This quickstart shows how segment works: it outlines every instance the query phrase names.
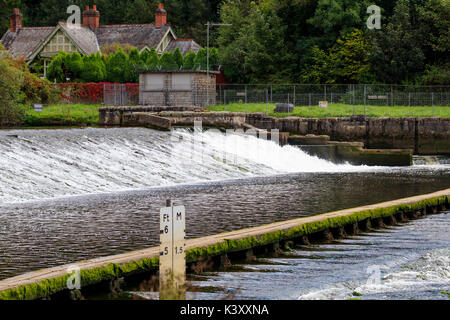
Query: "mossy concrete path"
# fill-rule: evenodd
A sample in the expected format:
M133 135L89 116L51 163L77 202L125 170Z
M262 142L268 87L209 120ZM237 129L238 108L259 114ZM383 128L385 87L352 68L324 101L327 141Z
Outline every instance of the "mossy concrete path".
M211 257L278 243L323 231L365 221L389 217L399 214L435 212L449 207L450 189L446 189L435 193L411 197L378 204L370 205L286 221L214 235L187 241L187 262L194 262L201 258ZM82 261L72 264L32 272L0 281L0 299L39 299L67 289L67 280L73 271L72 267L76 266L81 272L81 282L83 287L129 275L157 270L159 261L159 247L152 248L111 256Z

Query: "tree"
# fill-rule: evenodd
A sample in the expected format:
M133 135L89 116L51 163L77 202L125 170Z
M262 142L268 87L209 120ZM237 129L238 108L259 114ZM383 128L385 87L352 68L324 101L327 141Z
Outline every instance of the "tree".
M128 62L126 72L126 82L131 83L135 83L139 82L139 75L136 71L136 67L137 69L141 65L141 61L139 52L137 48L133 48L130 52L128 56Z
M150 70L155 70L158 68L159 64L159 56L155 48L152 48L150 51L149 55L145 63Z
M197 53L195 58L194 61L194 69L198 69L199 68L202 70L206 70L207 68L207 52L206 48L201 48Z
M83 64L83 60L81 56L78 52L74 52L71 54L66 54L64 57L63 62L66 68L66 72L65 73L66 79L70 79L69 81L75 82L79 82L81 73L84 67Z
M416 28L415 20L416 16L415 6L408 0L398 0L397 4L394 9L394 13L387 24L380 30L369 30L368 35L371 46L369 59L372 66L372 70L375 74L378 80L385 83L412 83L425 68L425 55L423 49L424 40L427 35L420 32Z
M21 3L21 0L0 0L0 39L4 32L10 28L9 19L13 11L13 8L19 7Z
M129 65L128 58L120 47L116 53L111 55L108 59L106 66L107 76L107 81L115 83L122 83L126 82L127 78L126 70Z
M183 63L183 59L184 59L182 54L179 48L176 48L176 49L173 54L173 57L175 62L178 67L178 69L182 67Z
M83 56L83 69L80 76L83 82L91 83L102 82L106 80L107 74L106 70L106 66L102 58L99 53L95 53L88 56Z
M20 103L23 98L23 94L20 90L24 81L23 71L16 67L10 57L4 57L4 55L0 54L0 72L1 76L0 81L0 127L15 125L20 124L23 119L24 111ZM0 53L4 50L0 49Z
M49 65L47 72L47 79L51 81L54 81L59 83L66 82L67 77L68 77L67 69L65 65L65 61L66 59L67 53L61 51L54 57Z
M370 47L367 41L365 40L363 32L361 30L355 29L350 33L337 40L336 44L330 51L330 60L331 74L336 83L357 83L368 78L368 73L370 69L368 54Z
M193 70L195 62L194 62L196 57L196 53L192 51L189 51L184 58L183 63L183 70Z
M231 81L236 82L273 82L288 81L291 75L292 63L292 54L288 51L284 42L284 35L287 29L282 24L280 18L272 11L267 12L261 7L252 2L248 4L237 1L231 1L226 3L222 6L221 17L223 22L232 24L232 27L224 27L219 29L220 35L218 39L220 56L220 60L224 67L225 76Z
M354 28L361 29L365 26L367 14L367 8L374 3L373 1L365 0L319 0L314 15L307 21L313 26L323 32L323 35L321 43L316 43L321 47L333 45L339 36L345 34L349 34Z
M166 51L166 52L163 53L159 61L159 66L161 70L175 70L176 68L176 62L172 53Z

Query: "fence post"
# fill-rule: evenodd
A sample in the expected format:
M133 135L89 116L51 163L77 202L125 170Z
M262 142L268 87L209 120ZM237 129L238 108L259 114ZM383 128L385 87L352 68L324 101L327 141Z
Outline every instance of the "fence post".
M296 100L296 87L294 84L294 93L293 102L295 108Z
M245 86L245 113L247 113L247 86Z
M270 102L273 103L273 87L271 84L270 89Z
M393 91L393 87L391 84L391 105L394 106L394 105L393 96L394 98Z
M333 117L333 94L332 92L330 93L331 99L331 103L330 107L331 117Z
M367 113L366 112L366 99L367 89L367 85L364 85L364 115L365 117Z
M224 94L223 100L224 98L224 112L226 108L226 89L224 89L223 96Z
M266 90L266 114L268 117L269 109L269 93L267 88Z
M312 95L313 94L309 93L309 117L311 117L311 109L312 99Z
M353 90L352 91L353 108L353 117L355 114L355 87L356 86L352 85Z
M389 111L388 113L389 105L389 93L388 91L386 98L386 115L389 116Z
M434 117L434 92L432 92L431 95L432 109L432 117Z
M408 95L408 99L409 113L409 117L411 117L411 92L409 92Z

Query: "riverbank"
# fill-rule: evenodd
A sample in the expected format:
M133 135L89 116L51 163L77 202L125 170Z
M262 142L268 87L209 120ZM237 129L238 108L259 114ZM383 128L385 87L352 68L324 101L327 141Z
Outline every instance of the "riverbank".
M232 253L241 252L245 255L248 250L276 250L281 246L287 246L292 241L307 242L309 237L330 237L342 234L355 232L359 229L365 229L373 225L380 226L391 223L396 220L413 219L419 216L437 212L449 206L450 188L435 193L392 201L310 217L275 223L264 226L246 229L187 241L187 262L192 264L210 257L219 257L219 261L223 260L224 255ZM93 285L101 282L146 272L155 272L158 267L159 248L156 247L120 255L83 261L75 264L80 268L82 287ZM66 289L66 283L69 276L67 269L73 264L59 267L32 272L24 275L0 281L0 299L35 299L44 298Z
M276 103L249 103L245 104L241 102L208 107L207 110L212 111L240 112L251 113L265 113L270 116L281 118L292 116L306 118L348 117L358 115L364 115L375 118L384 117L404 118L409 117L450 117L450 108L447 106L397 106L375 105L355 105L339 103L329 103L328 108L320 108L316 105L310 106L304 105L302 106L297 104L291 113L275 113Z

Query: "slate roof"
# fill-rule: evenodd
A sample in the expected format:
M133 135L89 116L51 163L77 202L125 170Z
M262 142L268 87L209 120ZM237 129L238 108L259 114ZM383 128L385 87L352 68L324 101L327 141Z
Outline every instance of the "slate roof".
M166 49L166 50L170 52L174 52L177 48L179 48L182 54L185 55L190 51L197 53L201 47L201 46L192 39L173 39L169 44Z
M155 47L160 43L164 36L171 26L165 25L159 28L152 24L138 24L136 25L100 25L95 31L96 36L100 47L113 44L113 43L128 44L137 47L140 51L144 46Z
M12 32L9 30L2 36L1 42L13 57L17 57L19 58L24 57L25 59L32 54L35 48L48 37L55 28L55 27L28 27L20 29L16 32Z
M109 45L116 43L123 44L128 44L136 47L140 50L146 46L150 48L157 47L171 27L168 25L157 27L152 24L120 25L101 25L94 31L89 27L79 25L69 28L66 23L59 22L59 25L79 47L87 54L98 52L102 46ZM19 58L24 57L26 61L38 47L50 36L56 27L29 27L20 29L16 32L7 31L2 38L1 42L13 57ZM178 47L184 55L191 50L197 52L201 47L192 39L175 39L170 42L166 50L172 53Z
M91 54L99 51L100 50L96 35L89 27L85 27L80 25L75 25L72 27L68 27L66 23L59 22L59 24L64 30L68 34L86 54Z

